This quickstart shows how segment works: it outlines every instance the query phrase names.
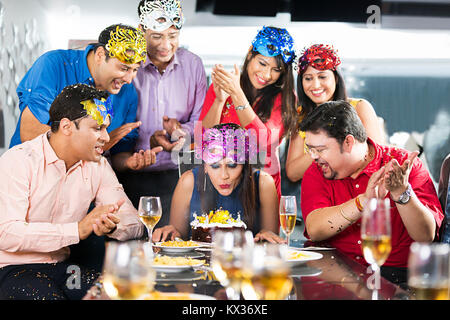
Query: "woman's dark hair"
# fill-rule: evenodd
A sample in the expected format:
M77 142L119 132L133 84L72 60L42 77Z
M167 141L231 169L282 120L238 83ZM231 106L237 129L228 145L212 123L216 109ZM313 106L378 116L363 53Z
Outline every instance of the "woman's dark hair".
M243 219L251 229L256 215L257 188L255 179L253 166L246 160L243 166L243 170L241 174L241 187L238 195L244 208ZM208 213L212 210L213 211L218 210L216 203L217 203L217 193L209 177L204 171L205 161L199 169L197 177L196 186L200 196L202 213ZM224 123L226 124L219 124L212 127L213 128L220 129L225 126L229 128L232 126L236 129L244 129L237 124Z
M276 56L275 58L277 65L281 70L281 74L279 78L275 83L265 87L254 94L254 88L250 81L247 69L249 62L260 53L251 49L244 62L242 69L240 80L240 84L243 91L251 105L259 99L257 103L256 113L263 123L267 122L270 117L275 99L279 93L281 93L282 99L282 117L284 129L284 136L289 135L290 132L295 129L296 123L296 101L294 83L293 70L292 63L285 63L280 55Z
M306 94L303 87L303 76L308 67L306 67L298 74L297 83L297 94L298 98L299 106L301 106L301 111L299 115L300 120L305 118L316 106L316 105ZM340 72L337 68L336 70L332 70L335 77L336 86L334 94L332 98L332 101L342 100L347 102L347 96L345 84L344 80Z
M330 101L322 104L313 109L303 120L299 126L301 131L318 132L323 131L331 138L335 138L341 146L347 135L351 135L360 142L365 142L367 139L367 133L358 115L353 107L348 102L341 100L336 101Z

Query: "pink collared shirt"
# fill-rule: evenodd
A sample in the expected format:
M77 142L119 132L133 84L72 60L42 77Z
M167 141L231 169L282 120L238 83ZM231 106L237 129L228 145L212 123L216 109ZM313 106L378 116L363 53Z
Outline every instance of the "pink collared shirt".
M68 246L79 242L78 223L85 217L91 202L95 200L96 206L112 204L123 198L127 199L119 211L120 223L110 237L120 240L134 239L142 236L144 228L137 216L137 211L129 200L106 159L102 157L101 162L79 161L66 172L64 161L58 158L48 140L47 132L32 140L16 146L4 153L0 158L0 266L35 263L54 263L67 259L70 253Z

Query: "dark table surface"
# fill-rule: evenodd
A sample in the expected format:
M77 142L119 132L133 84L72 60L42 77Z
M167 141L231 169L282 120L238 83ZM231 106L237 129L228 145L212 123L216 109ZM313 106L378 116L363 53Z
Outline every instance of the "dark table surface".
M408 300L414 299L414 293L407 288L395 284L382 277L378 281L371 269L350 259L335 249L313 251L324 255L321 259L304 262L292 268L291 273L294 283L292 290L287 299L298 300ZM208 265L199 269L171 274L157 273L155 289L161 292L185 292L210 296L220 300L226 299L225 290L215 278ZM206 257L198 257L209 262L210 251L202 252ZM103 294L100 299L107 298ZM298 243L299 248L304 243ZM87 299L91 298L88 293Z

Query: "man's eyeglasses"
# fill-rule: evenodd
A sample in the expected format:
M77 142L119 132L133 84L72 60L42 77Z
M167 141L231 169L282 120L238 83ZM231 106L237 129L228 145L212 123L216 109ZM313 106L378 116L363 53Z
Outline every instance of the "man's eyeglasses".
M304 145L304 152L309 154L313 157L318 157L322 156L325 151L329 149L326 147L308 147L305 143Z

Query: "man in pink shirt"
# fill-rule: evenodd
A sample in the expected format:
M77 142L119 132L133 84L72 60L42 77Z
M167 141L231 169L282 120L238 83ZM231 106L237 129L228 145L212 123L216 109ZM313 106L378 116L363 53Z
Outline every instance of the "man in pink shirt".
M443 219L443 215L433 183L428 172L417 157L417 152L410 153L398 148L379 145L368 138L364 128L353 107L345 101L323 103L310 113L300 124L300 129L306 132L305 144L314 162L306 171L302 181L301 202L302 212L305 223L305 235L313 241L325 241L358 262L367 265L363 256L361 246L361 217L364 205L371 197L390 198L391 212L391 238L392 250L381 270L395 270L406 275L406 271L409 248L413 241L430 242L436 238ZM404 277L398 282L406 282Z
M0 206L2 210L0 217L0 299L81 299L98 276L80 266L72 266L68 260L70 252L68 246L85 239L93 233L99 236L105 235L120 240L139 238L143 235L143 226L138 219L136 210L128 199L108 162L102 155L104 145L110 140L106 130L112 119L112 109L108 94L85 84L77 84L66 87L53 102L50 109L51 130L34 139L16 146L4 153L0 159ZM68 278L72 272L78 272L81 279L78 286L69 285ZM95 208L87 214L91 201L95 201Z

